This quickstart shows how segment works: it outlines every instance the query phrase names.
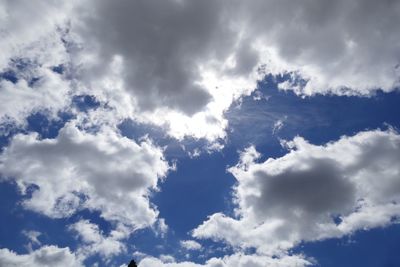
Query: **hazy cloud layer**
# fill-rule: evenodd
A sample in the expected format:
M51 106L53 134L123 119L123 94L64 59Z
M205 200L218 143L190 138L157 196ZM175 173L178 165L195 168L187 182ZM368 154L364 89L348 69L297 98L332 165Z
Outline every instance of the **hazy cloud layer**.
M361 132L351 137L344 136L339 140L322 146L312 145L299 136L285 144L292 150L281 158L267 160L260 163L256 161L259 155L252 146L242 153L240 162L229 170L237 180L237 184L234 188L237 218L228 217L220 213L214 214L194 231L194 237L222 240L236 247L254 247L261 253L273 253L290 248L302 241L318 240L346 235L358 230L388 225L393 222L392 218L400 215L400 206L397 204L400 198L400 169L398 165L400 158L400 135L393 130L383 131L373 131Z

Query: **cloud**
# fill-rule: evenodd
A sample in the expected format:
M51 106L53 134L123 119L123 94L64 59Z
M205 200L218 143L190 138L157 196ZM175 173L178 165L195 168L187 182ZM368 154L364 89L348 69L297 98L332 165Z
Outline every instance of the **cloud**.
M333 2L325 0L317 3L309 1L262 1L254 0L242 4L242 19L248 19L247 34L256 39L257 47L263 47L266 54L262 57L271 62L266 67L272 70L283 70L292 72L293 80L282 87L294 89L300 94L312 95L316 93L367 95L377 88L386 91L395 90L399 85L399 74L400 49L395 44L399 41L400 37L394 26L400 22L400 4L396 1L377 2L372 0L358 0L350 2L342 0ZM303 78L307 83L304 87L298 82Z
M311 262L303 257L302 255L297 255L277 257L272 258L272 257L257 255L247 255L239 253L221 258L213 258L208 261L206 266L215 267L226 267L231 266L246 267L244 266L265 267L288 267L297 266L302 267L311 265Z
M79 13L72 22L72 28L77 34L86 48L98 55L94 61L92 72L101 73L105 70L102 66L107 66L117 55L123 67L122 73L125 91L136 101L141 110L149 110L164 106L179 110L188 114L193 114L201 110L210 101L211 96L207 89L201 83L202 67L214 61L218 64L229 56L237 40L232 30L224 25L230 15L224 12L224 1L177 1L173 0L161 1L150 1L121 1L111 3L107 1L92 1L78 9ZM249 52L245 45L241 54L246 62ZM240 72L244 72L245 67L241 66ZM86 13L89 8L92 12Z
M108 106L114 108L120 116L132 118L141 122L152 123L165 128L171 136L181 139L187 136L212 140L225 137L226 120L223 115L232 102L244 94L249 94L256 86L256 81L262 76L254 70L257 68L257 56L249 45L241 40L237 31L230 24L230 13L224 1L177 1L173 0L153 1L120 1L111 3L107 1L89 1L78 6L71 20L71 32L77 42L81 44L82 50L74 54L74 61L79 67L80 78L92 93L107 102Z
M311 262L305 259L300 255L287 256L277 257L272 258L272 257L257 255L248 255L237 253L232 255L226 256L222 258L212 258L208 260L205 264L198 264L191 262L167 263L162 261L158 259L149 257L144 259L139 263L139 267L228 267L232 266L239 267L245 267L249 266L256 267L291 267L295 266L302 267L311 265Z
M164 263L173 263L175 262L175 258L171 255L167 255L163 254L159 256L160 260Z
M42 244L40 240L39 241L39 236L43 235L41 234L43 233L36 231L32 230L28 231L24 230L21 233L29 240L28 245L27 243L24 247L30 252L32 252L34 246L41 246Z
M286 120L287 120L287 116L284 116L282 119L278 119L273 125L272 130L272 134L275 135L283 128Z
M56 118L58 111L66 109L70 103L70 89L69 82L64 80L62 76L46 68L38 68L34 67L36 73L30 74L14 83L6 80L0 80L0 101L2 104L0 108L0 123L14 123L19 126L27 124L26 123L25 119L31 114L38 112L46 113L50 118ZM35 83L31 84L32 79L35 79Z
M61 248L54 246L44 246L28 254L17 254L14 252L7 249L0 249L0 266L17 267L25 266L34 267L55 267L74 266L78 267L83 266L82 262L67 248Z
M3 178L16 182L22 194L27 196L23 202L24 207L54 218L67 217L82 209L87 209L100 211L102 217L111 222L117 223L135 229L149 226L156 221L158 212L149 202L148 198L151 190L156 189L159 179L165 176L170 167L163 157L163 151L148 140L137 143L120 135L110 128L101 128L97 133L88 133L77 128L71 121L61 129L56 139L40 139L36 133L14 135L9 145L0 156L0 172Z
M221 149L220 139L224 139L229 122L224 115L232 103L257 89L257 82L266 74L288 74L289 79L278 85L281 90L293 90L300 95L330 94L367 96L379 89L388 92L399 88L400 35L396 27L400 21L400 4L396 1L346 0L332 1L236 1L189 0L107 1L43 1L39 4L30 4L18 0L0 2L0 120L24 126L24 121L30 114L40 111L54 117L58 111L71 108L71 98L77 94L90 94L99 101L100 107L83 114L76 111L78 126L68 122L56 139L42 139L34 133L15 135L0 156L0 172L3 179L16 182L24 197L22 204L27 208L54 218L67 217L83 209L100 211L102 217L116 225L112 234L105 236L97 226L87 221L81 221L71 226L79 234L86 247L85 253L99 253L105 257L123 250L121 240L132 230L153 225L161 234L168 231L164 221L158 218L158 211L149 201L150 194L170 168L163 156L163 151L146 139L138 143L123 137L115 131L116 126L125 119L161 126L170 136L180 139L187 137L204 138L214 143L208 149ZM275 267L277 259L263 255L292 247L302 240L318 240L345 235L358 230L387 225L399 214L398 195L398 134L393 131L369 131L316 147L299 137L285 144L292 150L283 157L258 163L259 154L253 146L242 152L241 162L230 169L238 181L234 189L237 217L232 218L220 213L214 214L194 231L194 237L218 239L238 248L255 247L260 255L234 255L208 261L207 266L236 266L269 262ZM44 247L27 255L18 255L6 250L1 250L5 257L25 261L34 261L35 253L62 250L54 247ZM146 258L142 264L165 264L156 259ZM68 69L68 75L55 72L54 66ZM11 81L3 76L9 70L17 81ZM273 127L276 134L284 123L282 119ZM178 266L199 266L192 263L172 263ZM92 127L100 130L96 132L85 132Z
M192 232L195 238L210 238L223 241L232 246L242 248L254 247L260 253L273 254L288 250L302 241L310 241L343 236L359 230L385 226L393 222L393 218L400 215L400 190L399 177L400 169L397 163L400 159L400 135L393 130L383 131L379 130L362 132L350 137L344 136L337 141L322 145L313 145L299 136L285 144L291 151L282 157L258 163L259 154L253 146L242 152L240 162L229 170L238 181L234 189L234 201L237 205L236 213L237 217L232 218L220 213L214 214Z
M277 74L289 73L292 78L279 85L283 89L293 89L299 94L312 95L317 93L326 94L369 95L378 88L389 92L399 86L399 72L400 50L396 45L400 37L393 25L397 25L399 21L400 5L395 1L376 2L367 0L347 1L321 1L317 3L302 1L263 1L255 0L233 3L226 1L179 1L171 0L159 2L153 1L122 1L110 3L106 1L94 1L79 7L72 21L71 28L82 44L83 49L78 61L86 64L86 78L106 76L115 69L120 70L113 80L100 86L93 84L92 88L103 88L96 94L117 99L124 98L123 104L117 103L113 106L128 116L165 127L172 136L182 138L187 135L211 140L224 137L227 123L223 115L232 102L256 89L256 82L267 73Z
M192 240L182 240L184 241L180 241L180 245L187 250L201 250L202 248L201 244L196 241Z
M109 235L105 236L100 229L98 225L91 223L87 220L81 220L69 226L69 229L77 233L82 242L77 252L76 253L81 256L85 258L91 255L96 254L101 255L106 261L112 257L117 255L126 250L125 245L120 241L127 236L126 229L118 229L111 231Z
M56 65L65 59L66 52L58 31L65 23L74 1L65 2L59 0L53 1L49 0L41 1L39 4L29 3L20 0L12 1L5 0L0 2L0 47L2 52L0 56L0 71L9 66L10 61L16 58L29 58L44 66Z
M69 53L64 36L66 24L73 2L66 3L62 1L43 1L38 4L25 3L24 1L0 1L0 48L2 52L0 56L0 100L2 104L0 108L0 123L15 124L20 127L25 125L25 118L31 114L39 111L55 117L58 111L68 108L72 91L69 80L61 74L52 71L52 67L66 65L69 61ZM12 77L11 81L6 76Z
M68 64L74 83L79 90L94 96L104 104L113 115L108 115L115 123L128 118L162 127L172 136L179 139L187 137L204 138L210 141L225 137L228 124L224 114L233 102L256 89L258 81L267 73L278 74L287 73L292 77L278 86L282 89L290 89L301 95L327 94L370 95L377 89L392 91L399 86L399 73L400 49L397 45L400 37L395 27L399 22L400 4L396 1L377 2L372 0L340 1L331 2L326 0L315 3L304 1L240 1L185 1L130 1L126 0L115 2L103 1L77 2L47 1L40 5L21 5L22 1L3 2L0 6L3 22L1 47L4 52L0 69L8 66L12 58L26 57L46 68L58 64ZM63 95L66 91L58 89L51 92ZM45 109L49 102L38 104ZM29 33L25 26L29 20Z
M22 234L26 236L26 237L31 243L32 244L37 245L41 245L41 243L38 238L43 233L36 231L31 230L29 231L24 231L26 230L22 231Z
M154 231L156 235L161 237L163 238L167 235L169 228L169 227L166 223L164 218L159 218L155 224L153 228Z

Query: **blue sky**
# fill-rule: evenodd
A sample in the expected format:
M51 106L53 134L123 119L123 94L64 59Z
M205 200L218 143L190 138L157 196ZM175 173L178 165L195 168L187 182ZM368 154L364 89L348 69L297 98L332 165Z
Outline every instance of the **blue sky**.
M134 258L140 267L301 266L398 266L400 199L400 108L399 35L394 26L399 22L399 3L386 2L381 5L366 0L329 2L289 1L235 1L235 7L225 1L121 1L117 2L99 1L76 2L44 1L40 4L0 1L0 47L4 52L0 62L0 266L125 266Z

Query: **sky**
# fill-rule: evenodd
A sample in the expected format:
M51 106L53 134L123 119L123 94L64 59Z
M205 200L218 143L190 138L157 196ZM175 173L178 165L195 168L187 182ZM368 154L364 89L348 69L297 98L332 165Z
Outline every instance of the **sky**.
M270 267L341 266L386 267L399 266L400 230L400 90L400 2L364 0L345 1L283 0L129 0L45 1L0 0L0 228L0 266L126 266L133 259L142 267Z

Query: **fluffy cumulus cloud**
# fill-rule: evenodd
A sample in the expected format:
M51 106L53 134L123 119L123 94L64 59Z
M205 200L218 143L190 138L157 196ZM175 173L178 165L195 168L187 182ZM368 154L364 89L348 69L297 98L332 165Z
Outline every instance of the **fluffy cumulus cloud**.
M289 249L301 241L321 240L326 238L337 237L353 233L358 230L384 226L392 223L394 218L400 215L400 186L399 182L400 170L398 163L400 159L400 135L393 130L382 131L378 130L359 133L351 137L344 136L338 141L319 146L314 145L299 137L285 144L291 151L282 157L258 163L256 159L260 156L254 148L250 147L242 153L240 162L229 170L238 181L234 189L237 206L237 218L232 218L219 213L213 215L193 232L195 237L210 238L224 241L232 246L244 248L254 247L260 253L272 254Z
M20 134L13 137L10 144L0 156L0 171L2 178L16 182L22 194L28 196L23 202L24 207L51 217L56 218L69 216L75 212L85 208L100 211L102 217L107 220L125 225L133 229L148 226L155 222L158 212L149 202L148 197L151 189L156 189L159 179L165 176L169 168L168 163L164 160L162 150L154 145L148 140L137 143L120 135L109 128L103 128L95 133L88 133L81 130L72 122L67 124L60 131L57 139L40 139L37 134Z
M7 249L0 249L0 266L17 267L58 267L73 266L79 267L83 265L76 255L71 252L68 248L61 248L54 246L44 246L39 249L35 250L28 254L18 254L14 252Z

